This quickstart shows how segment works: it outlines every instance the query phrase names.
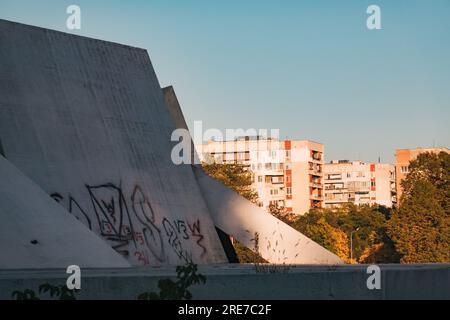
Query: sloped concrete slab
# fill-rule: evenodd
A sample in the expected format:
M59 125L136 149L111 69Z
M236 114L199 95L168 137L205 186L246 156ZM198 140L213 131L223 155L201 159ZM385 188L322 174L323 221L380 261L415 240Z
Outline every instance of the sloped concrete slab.
M234 237L245 246L256 251L266 260L272 263L283 264L326 264L330 265L343 264L341 259L312 240L239 195L222 184L204 173L201 169L196 167L194 170L204 197L207 203L216 226L228 234Z
M176 127L165 104L164 97L146 50L0 20L0 136L5 157L91 230L100 236L133 265L173 265L193 261L198 264L228 262L190 166L175 166L171 160L171 133Z
M60 268L65 268L73 264L83 267L98 268L113 267L130 267L129 263L101 239L89 230L72 215L4 158L0 155L0 269Z

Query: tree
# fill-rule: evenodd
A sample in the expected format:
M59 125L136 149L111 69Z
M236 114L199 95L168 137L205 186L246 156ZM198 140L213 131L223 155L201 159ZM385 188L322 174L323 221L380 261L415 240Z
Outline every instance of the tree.
M252 185L253 180L252 178L252 174L245 165L237 164L220 164L210 161L207 163L203 163L202 166L206 173L213 178L221 182L226 186L233 190L248 200L254 203L258 200L257 192L253 190ZM233 241L233 245L237 256L240 263L256 263L265 262L265 260L257 253L244 246L237 241Z
M188 289L193 285L204 284L206 281L206 277L198 272L196 264L190 262L185 265L176 267L177 277L176 282L171 279L162 279L158 281L159 292L145 292L140 294L137 299L140 300L192 300L192 294Z
M252 172L248 170L247 166L240 164L227 164L207 163L203 163L202 166L204 170L208 175L221 182L226 186L233 190L248 200L256 203L258 197L257 192L252 188L253 179Z
M292 224L296 219L296 215L291 212L288 212L284 206L280 206L271 204L270 206L269 204L269 212L275 217L285 223L289 225L293 225Z
M242 244L235 240L233 244L235 250L238 257L239 263L267 263L267 261L260 256L256 251L257 250L253 251L246 247L242 245Z
M376 206L347 204L339 210L329 214L335 221L330 223L344 232L348 235L349 243L349 248L351 235L353 232L353 256L358 263L369 263L383 262L388 263L398 262L398 259L393 248L392 242L387 234L387 224L386 215L389 210L385 207L381 206ZM375 252L383 248L390 255L375 255ZM370 257L370 261L365 260Z
M292 225L293 227L321 245L334 253L345 261L353 263L357 262L362 263L378 263L383 262L387 263L398 262L398 258L394 249L393 244L387 233L387 223L386 216L390 216L389 209L381 206L357 206L353 204L347 204L339 208L327 209L313 209L304 215L297 218ZM354 259L350 262L350 237L353 232L353 255Z
M337 255L345 261L348 261L349 255L348 239L346 234L341 230L330 225L326 220L326 212L319 210L311 210L311 211L298 219L292 226L316 242Z
M410 172L402 182L403 193L398 210L393 214L388 227L388 231L395 245L396 250L400 254L402 263L450 262L450 210L449 206L450 186L450 155L444 152L438 154L428 153L420 154L415 161L410 162Z

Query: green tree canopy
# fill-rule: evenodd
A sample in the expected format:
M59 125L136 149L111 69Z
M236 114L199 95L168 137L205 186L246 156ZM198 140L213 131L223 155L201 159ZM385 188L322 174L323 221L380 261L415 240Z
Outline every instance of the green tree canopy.
M256 191L252 188L252 172L248 170L247 166L240 164L227 164L207 163L203 163L202 166L205 172L212 177L217 180L221 182L228 187L247 199L253 202L256 202L258 196Z
M396 250L400 254L402 263L450 262L450 211L449 207L450 179L450 155L444 152L439 154L429 153L420 154L415 161L410 162L410 171L402 183L403 193L398 211L393 214L389 224L389 233L395 244Z
M358 206L351 204L346 204L340 208L326 209L313 209L304 215L297 218L292 224L293 227L342 258L344 261L351 262L369 263L392 262L398 262L398 258L395 253L392 242L387 234L386 216L390 210L381 206L367 206L369 205ZM353 261L350 261L350 239L353 232Z

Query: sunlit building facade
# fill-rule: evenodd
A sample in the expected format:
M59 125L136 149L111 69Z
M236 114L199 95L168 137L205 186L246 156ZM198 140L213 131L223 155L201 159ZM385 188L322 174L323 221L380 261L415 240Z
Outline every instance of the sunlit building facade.
M244 137L230 141L211 141L196 148L202 161L209 161L213 159L217 163L238 163L246 165L253 175L253 186L258 194L258 205L268 210L271 205L285 208L289 212L301 215L315 207L323 207L323 178L324 146L319 143L307 140L283 140L254 137Z
M372 205L376 204L391 207L396 203L395 172L395 168L392 164L366 163L361 161L335 160L324 165L324 193L325 197L324 202L325 207L329 208L338 207L345 203L353 203L357 205L361 205L365 204Z

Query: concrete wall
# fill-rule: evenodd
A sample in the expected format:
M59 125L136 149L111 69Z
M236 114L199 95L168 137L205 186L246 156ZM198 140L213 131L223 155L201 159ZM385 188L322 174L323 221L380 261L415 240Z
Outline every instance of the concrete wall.
M275 269L274 273L261 271L262 265L257 269L252 265L223 265L201 266L198 271L206 276L206 284L192 287L191 291L194 299L366 299L450 299L450 265L381 265L381 290L368 290L366 283L369 276L366 272L367 266L363 265L347 266L292 266L288 269ZM141 292L157 291L158 280L176 276L173 266L160 268L130 269L125 271L115 270L82 270L81 292L78 299L135 299ZM0 299L10 299L12 291L17 290L32 289L36 291L39 285L48 282L57 285L63 285L66 281L65 270L38 270L34 271L0 271Z
M263 258L272 263L323 264L343 264L342 260L337 256L273 216L215 180L208 176L199 167L194 170L201 189L216 226L228 234L234 237L245 246L258 251Z
M176 128L188 130L186 131L189 132L189 130L186 122L173 86L167 86L169 87L162 88L166 104L167 107L174 122L175 122ZM190 160L191 164L195 164L199 165L201 163L197 155L193 141L191 140L191 149Z
M146 50L0 20L0 138L6 158L89 228L104 239L133 265L156 265L179 264L191 259L197 263L218 263L227 261L208 211L190 166L175 166L170 157L173 144L170 140L175 124L165 104L164 97Z
M376 185L374 194L375 192L376 203L390 208L395 204L393 202L396 190L395 189L395 166L390 164L381 164L377 163L379 164L374 164L375 168L375 181Z
M66 268L74 263L82 267L130 267L129 263L102 240L88 229L66 210L56 202L34 183L4 158L0 155L0 270L4 269L49 268Z

